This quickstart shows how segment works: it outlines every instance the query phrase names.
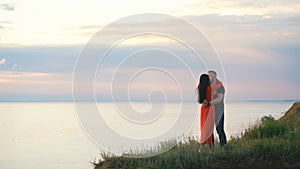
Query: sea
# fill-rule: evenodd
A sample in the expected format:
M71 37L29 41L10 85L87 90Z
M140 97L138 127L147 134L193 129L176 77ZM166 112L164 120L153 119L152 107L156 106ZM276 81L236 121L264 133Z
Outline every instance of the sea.
M83 110L77 110L76 104L69 102L0 102L0 169L93 169L93 163L101 159L100 154L103 148L86 128L97 124L98 123L85 124L86 119L82 119ZM119 136L131 138L143 139L152 138L149 136L159 136L171 129L179 118L187 118L188 124L181 124L190 126L186 133L178 133L178 135L189 135L199 137L200 132L199 127L199 112L200 106L195 103L164 103L164 109L154 117L147 116L150 120L138 123L139 118L132 120L128 119L130 112L126 112L127 106L133 106L135 110L145 114L152 107L156 107L151 104L146 102L124 103L117 104L110 102L97 103L97 105L100 116L114 132L119 133ZM225 129L228 139L232 137L239 137L245 130L254 125L258 124L261 117L270 115L277 119L281 117L292 106L293 102L289 101L263 102L247 102L227 102L225 108ZM110 139L109 131L101 137L104 137L112 143L118 144L118 139L114 138ZM118 104L122 109L117 111ZM89 110L86 110L87 116L89 115ZM179 115L184 112L184 116ZM90 120L98 122L96 119ZM190 123L191 118L194 123Z

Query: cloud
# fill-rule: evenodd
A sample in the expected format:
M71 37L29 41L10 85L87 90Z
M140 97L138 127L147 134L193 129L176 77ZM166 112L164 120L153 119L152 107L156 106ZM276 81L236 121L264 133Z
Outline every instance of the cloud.
M273 99L271 100L283 99L281 100L288 99L299 99L300 93L299 87L299 83L294 83L283 78L275 74L272 74L261 72L256 71L256 74L261 74L260 76L256 75L252 76L245 74L242 76L247 76L243 79L237 79L239 80L230 79L225 87L226 89L226 98L229 100L256 100L254 99L262 100ZM266 78L269 80L264 81L264 78Z
M2 29L2 30L7 28L11 26L13 23L9 21L0 21L0 29Z
M221 15L217 14L207 15L197 15L183 16L189 21L206 34L215 45L225 68L227 87L227 98L232 99L275 99L300 98L299 88L300 78L295 74L300 71L299 47L300 23L299 24L300 14L278 14L246 15L241 16L237 15ZM62 73L72 73L76 59L82 46L51 46L45 47L33 46L31 47L24 47L2 48L0 51L0 56L10 56L9 60L6 64L14 63L17 70L23 72L46 72L51 74ZM2 78L1 80L6 81L6 95L12 92L22 98L21 94L42 93L47 95L54 91L58 95L65 92L56 88L55 83L60 84L59 76L46 75L40 76L28 76L31 74L18 74L18 81L14 81L14 78ZM177 50L182 49L170 44L170 41L164 41L164 39L151 39L151 36L144 36L140 38L133 38L125 44L118 46L120 48L112 49L107 56L105 71L117 66L124 57L141 48L154 44L164 49L166 48L175 50L183 58L188 56L188 54ZM166 62L163 57L158 59L152 56L159 56L154 53L150 53L147 57L141 58L137 57L133 57L122 65L124 71L118 72L125 77L132 73L131 69L136 70L141 67L145 67L152 63L157 63L157 60L168 70L177 70L176 75L180 74L180 70L184 70L184 67L180 67L172 61ZM143 80L137 81L133 91L137 98L141 98L142 93L151 87L161 85L154 79L149 77L149 81ZM103 84L99 84L99 96L103 97L103 93L109 99L111 95L106 91L102 91L110 78L111 72L101 76ZM106 36L113 36L117 33L123 33L121 30L131 29L136 26L134 24L123 24L119 25L110 31ZM96 25L78 27L76 32L92 33L101 26ZM190 64L195 74L199 75L201 67L197 62ZM158 23L154 22L144 23L145 28ZM170 24L166 29L172 31L178 29ZM186 36L192 40L195 38L192 33L188 33ZM47 85L52 84L50 91L47 87L40 88L39 86ZM69 90L70 85L65 84L63 89ZM283 88L293 90L288 92L283 92ZM18 88L18 93L13 90L11 86ZM186 90L193 88L196 85L192 84ZM171 88L167 90L171 93L176 90ZM24 85L26 87L18 87L17 83ZM5 67L9 68L14 67L12 64ZM125 83L121 83L117 87L122 87ZM151 40L149 44L145 43L149 39ZM33 88L33 89L27 92L27 88ZM26 78L21 80L21 75ZM161 88L167 88L165 85ZM191 98L195 97L191 94Z
M19 71L24 72L61 72L59 73L66 72L72 72L75 64L76 58L80 51L80 46L54 46L40 47L33 46L29 47L2 47L0 51L0 56L9 56L9 60L6 67L2 68L2 70L10 71L12 67L15 68ZM14 66L15 63L18 66Z
M271 6L289 6L293 7L292 6L300 4L300 2L297 0L288 0L290 1L282 0L272 0L274 1L267 0L253 1L245 0L241 0L236 2L237 6L243 7L243 6L247 7L252 6L250 7L263 8Z
M272 44L280 43L289 43L298 39L297 37L300 33L299 29L300 23L299 24L300 14L281 14L259 15L260 14L252 15L245 15L241 16L237 15L229 15L212 14L208 15L184 15L183 18L189 21L203 32L207 34L209 38L213 38L217 37L216 41L224 43L224 45L236 43L239 45L241 41L253 45L260 44L258 45L263 45L267 43ZM197 41L192 32L185 32L184 26L174 25L174 22L167 20L151 20L149 21L144 21L142 26L146 28L153 28L154 30L158 27L160 22L166 23L166 26L162 28L163 32L165 30L171 34L178 31L181 34L186 33L185 37L192 41ZM107 42L117 36L126 35L126 31L131 29L134 27L139 27L142 25L136 25L139 23L120 23L108 30L102 37L106 43ZM145 36L140 36L131 39L131 41L126 40L125 44L132 46L140 46L148 42L154 44L160 44L164 46L172 43L172 40L168 40L168 38L157 36L151 39ZM71 35L78 36L90 37L95 34L97 30L100 30L101 26L99 25L87 25L80 27L75 27L69 31L76 30L76 32ZM261 39L258 42L257 39Z
M217 0L213 1L205 0L193 2L187 4L181 11L186 14L186 13L190 14L194 13L199 14L209 14L232 15L240 16L247 15L261 15L274 14L299 13L300 2L297 0L286 1L284 0L277 0L273 1L267 0L255 1L243 0L239 1L233 0Z
M300 33L299 29L300 23L299 24L300 15L272 15L265 18L265 15L249 15L239 16L231 15L221 16L214 14L215 15L195 16L185 16L185 18L192 22L210 38L212 42L216 45L216 49L220 52L226 52L229 50L234 50L238 52L242 55L243 51L232 48L248 49L260 51L273 51L279 48L290 48L293 46L299 46L299 37ZM294 49L291 51L285 51L291 53Z
M2 3L4 4L0 4L0 9L8 11L12 11L16 9L15 8L14 4L8 3Z
M9 21L0 21L0 24L13 24L13 22Z
M4 59L3 57L0 61L0 65L5 65L6 61L5 57Z
M0 85L1 83L0 91L1 93L10 94L16 94L20 95L29 94L43 94L47 95L52 94L71 94L72 80L72 74L64 73L53 73L31 72L26 72L6 71L0 71Z
M104 26L105 25L83 25L85 26L74 27L76 28L72 28L70 29L79 30L84 30L97 29L98 30Z
M32 72L18 72L6 71L2 71L0 74L1 79L7 81L11 81L19 79L26 80L27 78L40 77L49 75L48 73Z

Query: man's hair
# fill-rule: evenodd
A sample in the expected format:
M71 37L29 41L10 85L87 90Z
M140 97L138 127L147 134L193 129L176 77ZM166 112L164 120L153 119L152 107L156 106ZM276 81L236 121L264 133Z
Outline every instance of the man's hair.
M214 76L217 76L217 73L213 70L209 70L208 73L212 73L216 75Z

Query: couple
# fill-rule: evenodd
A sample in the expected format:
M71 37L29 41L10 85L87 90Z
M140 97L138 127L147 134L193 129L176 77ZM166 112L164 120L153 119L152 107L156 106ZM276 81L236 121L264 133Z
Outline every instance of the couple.
M200 127L201 133L200 142L202 145L207 144L211 146L214 142L213 129L214 131L214 124L216 124L216 129L219 136L220 144L223 148L227 141L226 136L224 129L224 99L225 89L221 81L217 80L217 72L210 70L212 71L208 71L208 74L202 74L199 81L198 88L198 103L202 104L200 114L201 112L200 119Z

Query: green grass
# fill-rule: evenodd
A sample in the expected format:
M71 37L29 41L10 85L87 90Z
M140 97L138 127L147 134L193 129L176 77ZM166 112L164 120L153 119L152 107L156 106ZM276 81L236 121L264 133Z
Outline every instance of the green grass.
M187 141L178 144L168 152L156 156L145 158L130 158L103 153L101 154L103 159L95 164L95 169L107 168L150 169L175 169L179 168L186 169L198 169L202 168L223 169L240 168L238 169L249 168L300 168L300 140L299 123L291 123L290 120L282 120L276 121L272 116L264 116L258 124L247 130L238 138L231 138L228 142L226 149L222 149L218 146L218 142L213 148L205 147L201 147L200 152L199 151L200 146L197 140L191 137L187 138Z

